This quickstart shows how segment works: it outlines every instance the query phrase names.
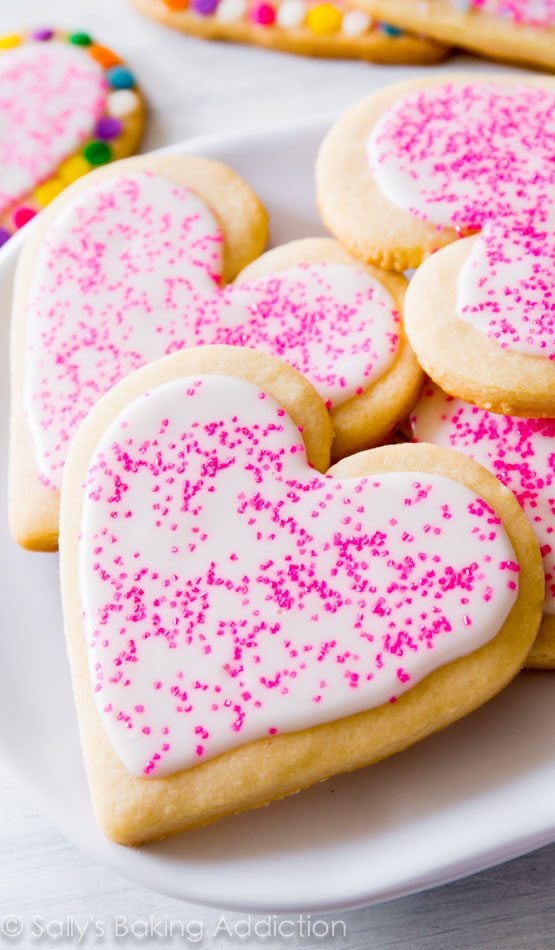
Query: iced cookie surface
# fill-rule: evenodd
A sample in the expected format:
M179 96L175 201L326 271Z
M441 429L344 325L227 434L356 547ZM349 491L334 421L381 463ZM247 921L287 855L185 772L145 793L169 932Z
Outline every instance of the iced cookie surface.
M272 799L331 774L376 760L455 719L493 694L518 668L537 630L543 595L543 577L536 541L514 497L483 469L458 454L428 446L395 446L352 455L324 474L331 433L324 405L309 384L285 363L244 348L206 347L179 353L142 369L114 388L88 417L72 447L64 476L61 546L66 627L93 793L103 826L118 840L142 840ZM230 768L235 779L223 796L219 790ZM113 813L113 797L120 782L119 805ZM95 754L104 746L102 771ZM160 810L161 797L172 805Z

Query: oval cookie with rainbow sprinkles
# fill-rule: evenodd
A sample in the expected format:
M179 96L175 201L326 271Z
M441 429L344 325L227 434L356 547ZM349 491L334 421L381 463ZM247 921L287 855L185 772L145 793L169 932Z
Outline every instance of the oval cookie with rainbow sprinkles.
M390 446L352 455L326 473L332 432L324 404L309 383L287 364L252 350L215 346L181 351L135 372L104 396L81 427L71 447L64 473L60 544L64 618L85 758L96 815L104 831L117 842L140 843L268 802L333 775L383 759L471 711L500 690L520 668L536 634L543 602L543 573L536 539L513 495L482 467L457 453L431 446Z
M182 32L208 39L251 43L268 48L321 57L360 59L378 63L432 63L442 60L449 53L447 47L421 35L412 35L388 23L387 18L377 19L348 0L131 0L134 6L147 15Z
M132 72L115 52L100 44L85 32L67 33L47 27L28 32L0 36L0 246L52 201L66 186L98 166L132 154L138 146L144 122L144 102Z
M496 412L537 417L555 415L555 312L553 304L555 247L555 169L552 158L555 145L555 80L531 78L460 75L402 83L369 98L344 116L329 134L320 153L318 169L319 196L326 221L356 254L402 269L417 265L434 251L412 280L406 302L406 325L409 339L424 369L446 391Z
M431 443L453 449L471 457L487 468L514 492L537 536L543 560L546 586L544 614L538 637L527 660L527 667L555 668L555 419L527 419L494 414L447 395L431 383L426 383L419 400L410 417L410 430L415 441Z
M223 343L257 348L283 357L312 381L330 409L335 431L334 456L378 443L410 409L418 395L423 374L403 334L402 317L405 278L362 266L333 241L317 239L295 242L272 251L241 272L232 285L225 282L260 251L266 234L264 213L247 186L221 167L202 159L136 159L124 169L110 171L63 201L51 221L45 221L40 247L27 249L20 280L21 297L15 303L14 328L20 339L14 350L14 411L20 415L13 425L11 519L14 536L28 547L52 547L57 537L57 502L67 448L80 422L104 391L144 363L188 346ZM42 503L52 505L46 522L36 517ZM21 471L35 471L33 486L23 480ZM20 432L28 433L25 453L17 439ZM182 188L188 181L196 191Z

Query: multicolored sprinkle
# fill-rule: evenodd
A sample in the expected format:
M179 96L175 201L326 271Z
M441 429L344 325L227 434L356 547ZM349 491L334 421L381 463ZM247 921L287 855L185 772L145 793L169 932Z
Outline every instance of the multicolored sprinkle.
M340 0L322 2L316 0L264 0L260 3L256 0L159 0L172 11L190 11L202 17L214 16L215 18L228 23L244 20L261 27L275 26L282 30L304 30L313 35L328 36L343 34L350 37L361 36L373 32L382 33L392 38L403 36L404 32L381 21L377 21L364 11L353 8Z

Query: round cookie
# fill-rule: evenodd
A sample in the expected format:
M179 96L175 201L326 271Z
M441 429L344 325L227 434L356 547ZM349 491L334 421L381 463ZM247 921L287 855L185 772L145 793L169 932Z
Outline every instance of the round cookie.
M317 360L314 356L309 365L289 344L272 350L305 374L328 403L334 431L332 455L335 459L382 443L398 422L402 420L417 398L423 378L422 371L406 339L402 325L396 322L403 313L407 282L403 276L368 265L362 270L359 262L333 240L321 238L300 240L271 250L247 267L236 279L236 284L257 283L259 287L264 278L302 266L325 278L326 270L319 266L324 262L339 280L345 279L345 290L341 296L341 304L334 317L330 312L331 302L327 306L327 316L334 328L338 329L343 321L346 346L337 338L330 338L326 347L332 350L332 360L325 349ZM352 359L358 352L366 354L363 374L355 377L347 359L344 365L345 377L338 391L336 387L322 388L331 373L338 375L337 362L341 347L345 348L344 356ZM385 360L373 363L371 344L374 339L394 340L394 350L387 345ZM352 392L355 386L355 393L342 400L340 391ZM300 333L306 342L306 332L301 327ZM345 271L347 267L355 269L352 275Z
M416 266L433 251L437 252L422 266L411 283L406 302L406 331L423 369L446 391L491 410L515 415L553 417L555 413L555 314L552 307L555 254L555 216L553 212L555 128L555 83L551 80L456 75L398 85L365 101L341 119L323 144L318 163L319 198L327 223L358 255L401 268ZM456 238L476 232L480 234L447 248ZM343 167L343 182L332 191L332 176L338 180Z
M373 16L387 16L391 22L405 29L424 33L438 41L463 47L491 58L523 63L551 70L555 69L555 0L421 0L417 3L412 0L362 0L361 6Z
M411 281L406 297L405 326L408 337L421 365L428 375L447 392L485 409L504 414L535 418L550 418L555 416L555 364L549 356L543 357L501 346L484 332L462 318L458 297L461 276L481 238L473 237L458 242L424 262Z
M95 42L87 33L43 28L0 37L0 164L2 171L0 186L0 246L52 201L68 185L93 169L132 154L137 148L143 128L145 112L144 100L132 72L112 50Z
M380 760L458 719L494 695L520 668L534 638L543 604L543 573L536 539L514 496L482 467L458 453L432 446L392 446L351 456L323 475L332 438L329 418L316 392L298 373L278 360L244 348L208 347L175 353L132 374L104 396L85 420L71 447L64 473L60 545L64 620L84 754L95 811L101 827L113 840L136 845L277 799L331 776Z
M428 255L484 224L496 177L502 182L501 167L509 160L511 144L519 151L521 160L533 163L522 171L523 179L534 175L534 147L523 145L522 129L529 129L535 115L530 108L533 97L555 98L555 79L543 77L468 73L445 73L395 83L367 97L343 114L329 131L320 148L316 169L318 204L327 227L355 256L383 267L401 271L419 266ZM489 128L488 150L484 146L484 125L476 125L468 141L470 118L463 109L474 90L497 91L502 95L517 90L522 101L515 121L509 128ZM470 186L464 172L473 172L480 157L486 161L482 191L472 191L471 215L465 216L464 197ZM431 175L434 186L424 195L419 188L424 175ZM489 104L485 95L477 118L484 119L486 130ZM545 125L535 133L548 138L551 126L537 105ZM427 102L438 99L433 118L433 131ZM472 164L465 169L465 145L471 148ZM442 147L447 143L454 153L446 162ZM451 204L444 201L451 185L453 189ZM550 141L541 151L549 153Z
M553 489L555 485L555 455L553 448L555 433L555 419L526 419L494 414L447 395L429 381L423 388L421 396L410 417L410 431L415 441L431 443L453 449L471 457L491 471L515 494L536 533L543 559L546 587L544 614L538 637L527 659L526 666L541 668L555 668L555 541Z
M180 346L182 311L232 278L263 250L267 235L267 216L257 197L242 179L221 163L190 156L143 156L102 169L75 184L44 212L23 248L17 270L12 319L12 399L10 437L9 510L11 533L22 546L45 551L57 548L60 479L68 446L79 424L104 391L135 368Z
M222 0L131 0L134 6L144 14L171 27L201 38L249 43L283 51L320 57L360 59L378 63L435 63L446 57L448 48L425 37L412 35L375 18L346 0Z

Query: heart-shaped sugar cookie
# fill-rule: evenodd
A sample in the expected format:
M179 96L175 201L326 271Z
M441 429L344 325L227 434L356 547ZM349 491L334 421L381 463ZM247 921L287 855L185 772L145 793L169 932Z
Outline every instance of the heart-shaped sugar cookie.
M322 476L331 431L322 404L307 382L282 362L247 349L207 347L179 353L137 372L111 391L88 417L72 446L65 473L61 527L62 581L66 628L93 796L103 826L119 841L140 841L275 798L331 774L378 759L449 723L493 695L519 668L538 628L543 596L543 577L536 540L514 497L481 467L457 454L427 446L395 446L355 455Z
M97 166L128 155L135 149L142 129L144 108L132 74L113 51L97 44L85 33L68 34L44 28L30 33L3 37L0 47L0 245L63 190L65 186Z
M402 333L401 318L405 279L361 266L331 240L298 241L259 260L230 286L221 287L225 255L224 237L217 217L219 202L214 194L214 212L199 195L162 175L130 169L101 179L68 202L48 228L34 268L25 303L24 402L40 480L46 489L58 491L68 445L82 419L105 391L144 363L188 346L224 343L254 347L283 357L312 381L330 408L336 432L334 456L381 441L414 403L423 375Z

